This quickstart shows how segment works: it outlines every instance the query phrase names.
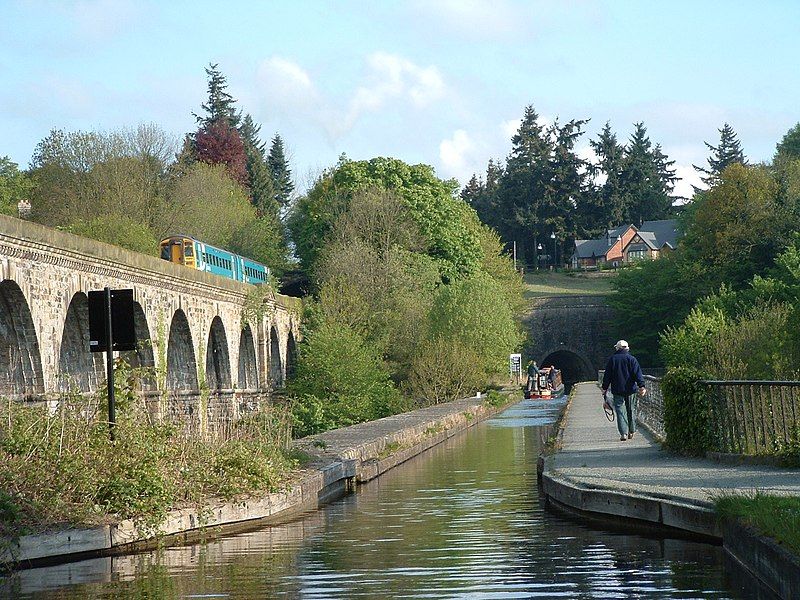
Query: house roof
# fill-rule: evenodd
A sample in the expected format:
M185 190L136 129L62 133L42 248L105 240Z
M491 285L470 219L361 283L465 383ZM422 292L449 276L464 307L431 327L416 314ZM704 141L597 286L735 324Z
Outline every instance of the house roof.
M654 236L654 247L658 249L666 245L674 249L677 245L677 240L679 235L677 227L677 220L673 219L663 220L645 221L639 229L639 233L646 232L651 232Z
M606 239L602 238L603 239L587 240L575 240L575 251L574 256L577 258L587 258L605 256L609 248Z

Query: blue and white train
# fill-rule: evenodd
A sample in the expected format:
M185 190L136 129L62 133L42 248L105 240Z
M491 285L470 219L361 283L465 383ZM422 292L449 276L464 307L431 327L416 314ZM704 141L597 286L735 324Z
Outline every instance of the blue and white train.
M242 282L253 284L261 284L269 282L270 272L269 268L261 264L233 253L199 241L189 236L183 235L175 235L163 239L160 243L160 255L162 259L195 269L219 275Z

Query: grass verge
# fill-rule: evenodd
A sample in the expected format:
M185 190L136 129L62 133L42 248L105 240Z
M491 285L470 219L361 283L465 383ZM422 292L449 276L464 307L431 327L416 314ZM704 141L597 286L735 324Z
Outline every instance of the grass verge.
M735 519L745 524L753 527L762 534L773 539L796 555L800 557L800 497L770 495L758 492L746 494L726 494L719 496L714 499L716 509L720 518Z
M556 272L539 271L524 274L524 298L531 298L567 295L601 295L610 294L613 290L611 285L615 272L603 273Z
M79 395L63 399L53 413L45 405L28 405L5 400L0 405L0 536L13 539L21 535L66 527L91 526L131 518L140 528L154 532L169 510L187 506L201 506L209 498L229 499L255 492L276 491L284 485L290 472L302 459L289 451L290 417L285 409L269 408L219 427L213 432L187 430L182 424L154 421L142 402L121 406L117 415L116 440L110 442L104 404L96 397L86 398Z

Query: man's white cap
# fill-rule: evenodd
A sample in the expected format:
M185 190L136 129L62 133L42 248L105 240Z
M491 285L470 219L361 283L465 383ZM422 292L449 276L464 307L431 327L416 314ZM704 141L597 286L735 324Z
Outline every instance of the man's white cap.
M616 350L625 349L629 349L629 346L627 341L623 340L620 340L616 342L615 347Z

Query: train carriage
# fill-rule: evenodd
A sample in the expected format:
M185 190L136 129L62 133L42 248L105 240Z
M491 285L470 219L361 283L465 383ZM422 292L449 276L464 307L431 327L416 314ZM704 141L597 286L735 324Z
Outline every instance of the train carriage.
M160 255L162 259L198 270L207 272L243 282L257 285L269 282L270 274L269 268L264 265L226 250L221 249L186 235L175 235L163 239L160 243Z

